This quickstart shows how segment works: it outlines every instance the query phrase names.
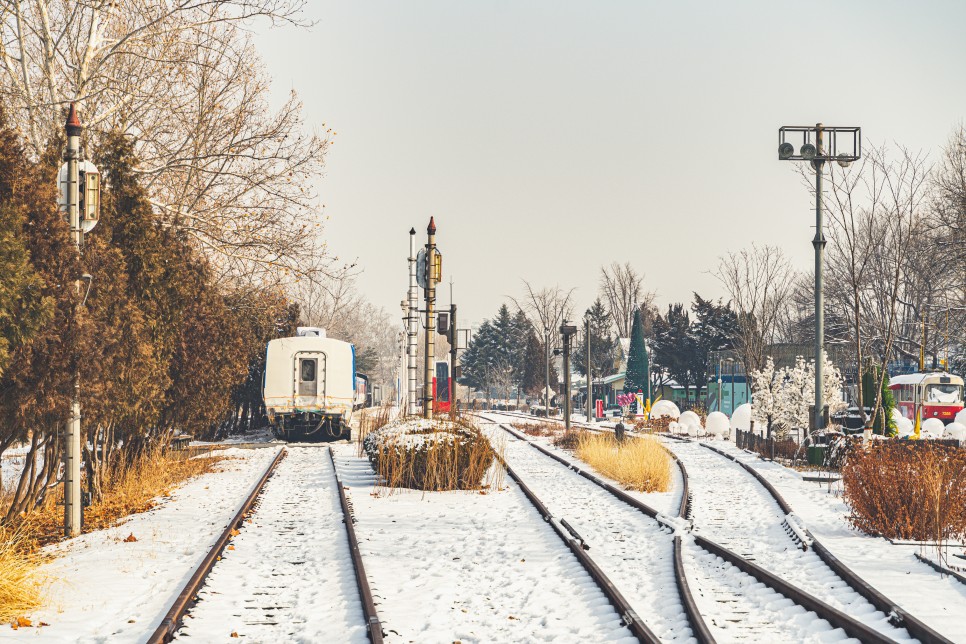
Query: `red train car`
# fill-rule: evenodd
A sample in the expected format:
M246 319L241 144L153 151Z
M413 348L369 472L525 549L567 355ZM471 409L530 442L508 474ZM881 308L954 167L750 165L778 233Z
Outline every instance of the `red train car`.
M916 373L897 376L890 378L889 387L894 393L897 406L904 417L914 420L921 410L921 419L938 418L946 424L953 422L956 414L964 408L964 381L962 377L943 372Z

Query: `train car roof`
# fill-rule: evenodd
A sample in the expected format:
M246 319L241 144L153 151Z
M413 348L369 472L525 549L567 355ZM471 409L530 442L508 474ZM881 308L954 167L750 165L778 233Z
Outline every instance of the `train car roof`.
M946 372L929 372L925 373L914 373L895 376L890 378L889 385L921 384L926 378L933 377L937 378L946 377L960 384L962 383L962 377Z

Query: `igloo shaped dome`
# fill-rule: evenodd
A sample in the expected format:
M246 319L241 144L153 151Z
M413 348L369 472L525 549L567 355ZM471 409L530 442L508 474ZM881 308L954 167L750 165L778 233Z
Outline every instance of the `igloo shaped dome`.
M678 420L681 414L679 409L676 404L668 400L660 400L652 405L650 415L651 418L669 417L673 420Z
M730 433L731 423L727 415L719 411L715 411L708 414L705 424L707 433L714 435L720 438Z

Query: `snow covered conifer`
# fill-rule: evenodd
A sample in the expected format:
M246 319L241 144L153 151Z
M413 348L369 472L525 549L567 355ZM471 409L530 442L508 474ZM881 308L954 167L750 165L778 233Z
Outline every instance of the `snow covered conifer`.
M626 392L635 393L640 390L646 398L650 398L649 382L647 381L648 361L644 339L640 309L635 309L631 333L629 351L624 388Z

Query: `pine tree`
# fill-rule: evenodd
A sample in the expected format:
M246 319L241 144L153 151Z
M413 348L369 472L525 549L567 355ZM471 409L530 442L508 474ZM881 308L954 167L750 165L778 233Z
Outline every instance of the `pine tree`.
M600 377L608 375L612 372L617 348L617 340L611 336L612 324L610 314L604 307L599 297L585 313L584 317L585 323L589 319L590 323L591 349L591 361L592 377ZM587 351L586 336L582 335L573 355L573 363L576 371L582 375L587 375Z
M648 381L648 358L645 345L640 310L635 310L632 326L624 388L625 392L632 393L642 392L645 399L651 398L650 385Z
M728 305L701 298L698 294L694 293L694 301L691 307L695 317L692 327L692 335L694 343L694 354L691 370L694 375L694 383L699 387L707 383L714 368L715 352L733 348L732 342L738 332L738 318Z
M653 344L654 361L681 386L685 387L686 395L689 395L691 386L696 384L696 366L698 355L690 317L683 304L671 304L665 316L658 316L654 323L655 338Z

